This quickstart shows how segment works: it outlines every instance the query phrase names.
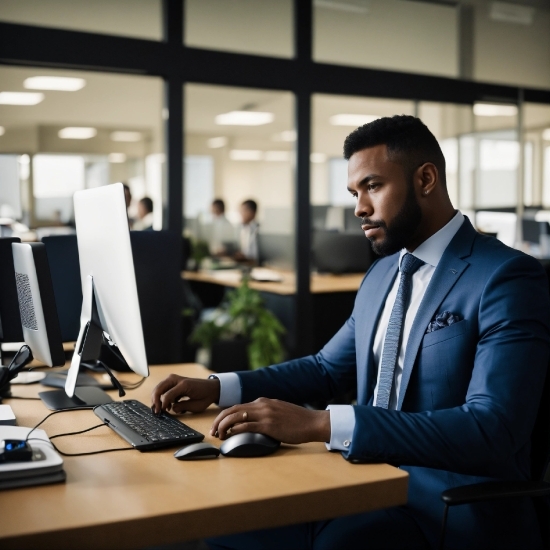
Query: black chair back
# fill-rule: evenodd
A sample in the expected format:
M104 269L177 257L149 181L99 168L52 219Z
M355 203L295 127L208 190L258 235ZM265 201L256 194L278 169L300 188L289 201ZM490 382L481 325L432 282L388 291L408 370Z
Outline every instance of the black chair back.
M182 361L183 354L182 333L182 312L184 308L181 272L183 246L179 234L168 231L132 231L130 235L146 351L149 364L177 363ZM75 341L79 331L82 296L77 240L76 235L50 236L43 239L48 254L63 341Z

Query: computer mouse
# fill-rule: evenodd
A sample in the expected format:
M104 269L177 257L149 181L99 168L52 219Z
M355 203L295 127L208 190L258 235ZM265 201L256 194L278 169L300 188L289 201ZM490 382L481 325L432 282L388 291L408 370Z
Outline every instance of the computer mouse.
M225 456L234 457L257 457L271 454L279 448L280 442L268 436L258 433L247 432L245 433L237 434L224 441L220 448L220 452Z
M180 460L193 460L217 458L221 451L216 447L208 443L200 442L201 443L192 444L185 446L174 453L174 457Z

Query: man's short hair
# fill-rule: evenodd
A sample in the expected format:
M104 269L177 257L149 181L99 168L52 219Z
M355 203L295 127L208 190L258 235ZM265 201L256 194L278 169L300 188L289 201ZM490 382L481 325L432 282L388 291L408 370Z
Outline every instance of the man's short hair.
M249 199L250 200L245 200L241 205L246 207L254 213L258 212L257 211L257 206L258 208L256 201Z
M154 212L153 211L153 203L152 199L148 197L144 197L139 201L144 207L148 213Z
M225 204L223 200L221 199L216 199L212 201L212 206L216 207L221 213L224 213L225 211Z
M388 153L390 159L403 165L407 174L412 174L416 168L427 162L433 163L438 170L440 182L446 187L445 158L435 137L423 122L417 117L406 115L396 115L391 117L383 117L360 127L347 136L344 145L344 156L348 161L354 153L364 149L381 145L386 145Z

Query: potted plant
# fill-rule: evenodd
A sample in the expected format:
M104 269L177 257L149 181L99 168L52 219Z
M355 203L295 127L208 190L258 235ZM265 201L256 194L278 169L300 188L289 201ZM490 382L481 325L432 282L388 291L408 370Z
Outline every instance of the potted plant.
M218 372L241 370L249 368L255 369L284 361L284 352L280 337L286 332L279 320L265 307L259 292L249 287L246 276L239 288L228 292L220 307L216 309L211 317L197 325L190 337L191 341L210 351L210 368Z

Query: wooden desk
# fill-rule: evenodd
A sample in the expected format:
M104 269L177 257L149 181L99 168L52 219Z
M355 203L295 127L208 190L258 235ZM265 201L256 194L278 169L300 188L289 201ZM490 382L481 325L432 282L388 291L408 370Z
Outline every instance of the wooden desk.
M344 274L340 275L322 274L311 274L311 294L337 293L344 292L357 292L365 273L358 273L356 274ZM202 271L198 272L186 271L182 272L182 276L186 279L199 282L208 283L232 287L236 287L240 286L242 277L240 270L219 270L215 271ZM294 295L296 291L295 272L287 271L273 270L282 276L282 282L262 282L250 281L249 286L257 290L282 295Z
M405 504L407 491L407 473L388 465L352 465L343 460L339 453L328 453L321 442L296 446L285 445L274 455L260 458L242 459L221 457L215 460L188 462L177 461L173 456L174 449L142 453L135 450L80 457L64 457L68 481L64 484L0 491L0 546L4 550L11 548L138 548L235 532L327 518ZM79 452L128 446L106 426L85 434L56 439L59 448L67 452ZM151 376L140 389L128 393L128 397L147 403L153 386L171 372L205 378L209 371L198 365L173 365L151 368ZM82 429L98 424L98 418L90 411L74 411L56 414L42 426L49 435ZM9 400L21 426L33 426L49 412L40 401ZM217 413L216 407L201 414L184 416L186 423L206 435ZM13 388L14 395L35 395L44 388L39 386ZM219 441L207 435L205 439L219 446Z

